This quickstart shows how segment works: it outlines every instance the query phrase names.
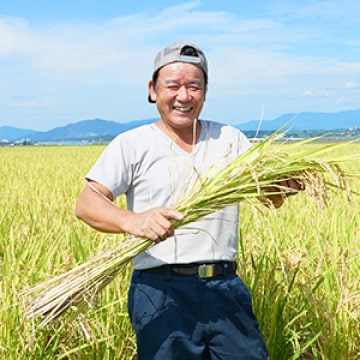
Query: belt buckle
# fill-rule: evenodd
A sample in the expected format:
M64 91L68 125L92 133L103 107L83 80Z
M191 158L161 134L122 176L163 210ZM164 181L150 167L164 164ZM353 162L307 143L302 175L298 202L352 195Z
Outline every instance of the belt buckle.
M215 264L203 264L198 266L198 274L199 278L206 278L215 276Z

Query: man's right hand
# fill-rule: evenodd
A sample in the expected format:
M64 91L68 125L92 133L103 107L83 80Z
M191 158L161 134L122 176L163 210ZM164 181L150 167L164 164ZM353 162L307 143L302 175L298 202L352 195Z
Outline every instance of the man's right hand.
M183 220L183 215L176 211L172 210L168 208L162 208L154 208L144 212L140 213L132 213L126 215L127 220L127 224L123 226L127 228L127 232L133 235L147 238L157 243L164 240L169 237L174 235L174 224L169 220L173 219L178 220Z

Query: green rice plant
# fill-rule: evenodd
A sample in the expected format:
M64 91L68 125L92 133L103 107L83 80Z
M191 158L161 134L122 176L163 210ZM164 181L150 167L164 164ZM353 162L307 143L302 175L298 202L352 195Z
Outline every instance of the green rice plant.
M360 294L359 286L360 258L358 243L360 227L359 198L355 196L351 202L341 192L332 196L332 200L328 202L328 206L319 211L318 205L303 193L286 201L281 209L276 212L268 211L264 214L260 214L247 204L242 204L240 216L240 233L239 274L248 286L253 296L253 305L272 358L283 360L292 358L309 359L357 359L359 352L358 346L360 330L359 306ZM349 147L333 147L337 157L360 153L360 145L354 144L351 152ZM359 168L359 162L343 163L344 173L356 173ZM350 186L355 192L360 192L358 178L352 176L349 180ZM307 144L308 148L317 148L323 145Z
M24 319L24 309L20 292L24 289L70 270L81 264L94 254L115 248L123 236L101 234L75 219L73 214L75 201L83 186L83 176L103 150L104 146L85 146L71 147L46 147L0 148L0 174L2 181L0 219L0 359L14 360L23 359L57 359L88 360L93 359L116 360L132 359L135 353L135 340L127 314L126 298L130 271L120 271L116 279L100 292L93 307L70 322L62 318L39 330L37 319L30 320ZM360 199L355 196L349 203L346 192L332 193L327 206L320 211L317 204L305 191L287 199L282 207L276 211L263 206L255 207L252 202L240 202L240 249L238 259L238 272L252 293L253 306L272 359L282 360L295 359L327 360L340 359L358 359L360 351L359 285L360 257L359 249L360 227ZM325 143L310 142L302 147L276 143L271 146L271 151L279 149L285 152L306 151L318 160L356 158L360 155L360 143L347 143L342 146L330 146L328 152L318 153ZM360 161L341 162L345 174L355 174L360 172ZM360 193L360 181L351 175L348 179L351 189ZM118 206L125 206L121 198Z
M77 265L72 255L72 249L67 246L67 240L73 232L71 228L74 222L72 217L74 196L79 193L83 183L75 178L79 176L75 170L74 175L64 174L64 169L71 158L80 164L85 163L84 167L78 165L80 170L84 171L90 165L81 159L82 155L79 151L76 157L72 148L44 148L26 147L22 148L0 148L0 175L2 179L0 217L0 298L1 302L0 313L0 359L11 359L46 358L42 356L28 356L28 347L45 350L46 346L40 346L41 341L36 345L33 339L33 330L23 322L23 309L21 300L19 296L20 290L29 284L34 284L61 271L65 271ZM46 338L39 334L38 339ZM84 258L78 259L83 262Z
M182 220L173 222L176 229L215 212L227 206L234 205L242 201L252 201L259 199L266 199L268 195L276 193L282 195L292 190L281 185L281 181L292 179L297 180L304 190L323 207L329 199L332 191L344 190L349 198L351 193L347 180L352 174L345 174L339 165L354 160L354 157L334 157L324 160L320 160L314 157L327 152L335 147L328 145L318 147L317 151L304 150L307 141L286 146L291 152L284 152L284 143L274 147L275 142L281 138L284 134L276 133L262 142L257 144L227 165L216 164L203 176L174 208L185 216ZM76 315L91 305L99 292L115 279L120 271L125 269L133 258L153 244L149 239L128 237L112 249L107 250L95 256L83 264L76 267L72 270L24 291L22 295L29 297L40 292L31 302L26 312L28 318L43 317L39 327L45 326L68 310L73 309ZM273 189L270 194L269 188ZM335 145L339 147L345 145Z

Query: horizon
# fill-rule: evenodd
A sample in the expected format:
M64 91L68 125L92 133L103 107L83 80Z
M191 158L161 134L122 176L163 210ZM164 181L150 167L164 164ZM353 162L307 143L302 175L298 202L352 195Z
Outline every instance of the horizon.
M44 0L4 2L0 0L0 125L43 131L89 119L105 119L122 123L157 117L156 106L147 103L147 83L151 76L153 60L157 52L171 42L187 39L197 44L204 50L209 62L209 91L201 117L231 124L241 124L251 120L274 119L286 113L317 112L334 113L360 108L360 25L357 18L360 10L360 3L354 0L318 2L309 0L300 5L294 0L272 0L268 2L249 3L206 1L174 1L172 6L163 0L155 0L150 3L140 0L134 3L120 3L115 0L109 0L104 3L80 0L76 2L65 0L60 3L49 3Z
M5 124L6 125L0 125L0 129L6 127L22 130L26 130L38 132L46 132L54 130L58 128L66 127L70 125L76 125L83 122L96 121L114 122L120 124L130 124L135 122L139 122L156 121L157 117L153 118L149 118L126 120L121 122L113 119L94 118L92 119L83 119L62 124L58 126L50 127L46 129L41 130L37 130L32 128L23 128ZM292 116L294 119L301 115L315 114L322 115L334 115L346 112L360 112L360 107L357 109L347 109L335 112L314 112L304 111L297 113L284 113L274 118L270 119L262 118L264 119L250 119L246 121L237 123L230 124L230 125L237 126L253 122L260 122L258 123L275 121L283 117ZM210 120L202 118L201 116L200 120ZM360 117L359 119L359 127L360 125Z

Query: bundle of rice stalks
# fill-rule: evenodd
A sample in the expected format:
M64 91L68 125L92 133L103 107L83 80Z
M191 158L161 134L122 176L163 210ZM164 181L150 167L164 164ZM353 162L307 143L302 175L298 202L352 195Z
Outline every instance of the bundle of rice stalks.
M277 143L284 134L277 132L261 142L255 145L232 162L219 170L219 164L210 169L183 198L174 209L184 214L183 220L174 222L175 229L188 224L228 206L237 204L242 201L250 201L259 204L259 199L265 199L270 188L278 194L285 194L290 190L281 185L284 180L295 179L301 186L305 193L317 200L320 205L324 206L333 191L345 191L350 198L351 192L347 179L354 174L344 173L339 165L345 162L354 161L354 157L332 158L323 159L323 155L330 152L334 155L334 149L345 144L336 144L318 145L314 147L304 146L308 141L295 142L291 144ZM126 268L134 257L150 246L154 246L151 240L135 237L128 237L113 248L97 255L85 263L62 275L56 277L24 291L22 295L31 300L26 310L26 317L31 318L42 317L41 328L71 309L75 309L75 314L91 306L96 295L122 271ZM321 155L322 160L315 157Z

